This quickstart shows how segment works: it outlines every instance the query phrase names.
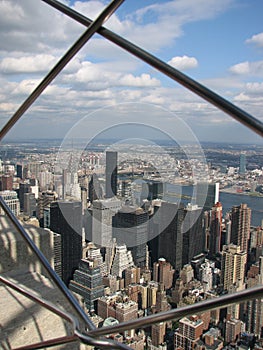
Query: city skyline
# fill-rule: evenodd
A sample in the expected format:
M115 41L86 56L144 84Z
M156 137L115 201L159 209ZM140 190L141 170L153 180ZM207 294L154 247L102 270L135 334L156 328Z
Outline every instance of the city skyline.
M95 135L105 128L104 121L99 122L104 107L110 109L111 125L117 125L124 119L129 122L134 122L134 111L131 107L135 102L143 107L148 106L158 107L155 114L148 115L148 124L163 130L164 124L167 129L173 129L177 124L178 119L182 119L199 141L220 141L247 142L260 141L259 137L197 97L123 51L96 35L51 85L7 136L11 138L27 138L32 134L42 138L64 138L68 132L79 120L88 116L89 131ZM262 4L259 0L247 1L224 0L220 2L193 1L148 1L142 5L139 1L126 1L105 25L105 26L152 53L197 80L258 118L261 114L262 102L260 95L262 88L262 35L261 16ZM36 85L85 29L40 1L27 0L22 2L12 1L0 3L2 19L0 77L2 82L0 106L1 125L3 126ZM70 1L69 5L91 18L95 18L105 4L101 2ZM147 113L147 109L141 111L144 117ZM47 15L50 23L44 21ZM142 117L138 115L135 123ZM119 106L117 115L115 106Z

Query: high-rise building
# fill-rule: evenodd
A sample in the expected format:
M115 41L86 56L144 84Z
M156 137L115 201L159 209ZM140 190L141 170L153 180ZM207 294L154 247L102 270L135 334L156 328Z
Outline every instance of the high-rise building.
M180 277L184 283L184 284L188 284L190 282L194 279L194 271L191 265L192 264L185 264L181 270L180 273Z
M163 283L158 283L158 289L156 293L156 299L155 312L157 312L157 313L166 311L170 310L171 307L167 300L166 292L165 292Z
M39 174L39 186L41 191L49 190L52 186L53 185L53 181L54 175L50 172L46 170L45 171L41 171Z
M241 153L240 155L239 166L239 173L240 175L244 175L246 172L246 155L245 153Z
M221 251L221 244L222 224L222 206L220 202L217 202L217 203L213 205L211 212L210 220L209 239L209 245L208 243L209 251L209 256L213 257L218 253Z
M153 236L154 238L149 241L149 249L152 261L155 262L160 258L164 258L171 263L171 264L176 270L180 270L183 265L182 258L183 244L182 223L184 219L185 214L183 206L179 206L176 204L162 201L160 206L155 206L155 211L151 220L151 226L149 227L153 229Z
M104 319L111 317L117 319L120 323L134 319L137 319L138 315L138 304L135 302L127 298L127 295L123 296L118 293L108 296L104 296L98 299L98 315Z
M18 197L20 202L20 208L22 212L24 209L24 194L27 193L31 193L31 187L29 183L27 182L20 182L19 187L18 193Z
M234 206L232 207L231 216L231 231L230 242L241 247L239 248L247 253L248 253L248 244L250 236L251 213L251 209L246 205L248 204L241 204L238 206Z
M211 264L207 258L203 264L201 264L200 269L199 276L200 274L200 281L201 281L205 292L212 290L213 284L213 276Z
M75 270L73 277L69 284L69 289L81 296L84 300L85 306L89 311L96 310L96 301L104 295L104 286L102 282L102 275L100 269L96 260L88 259L82 259L79 264L78 269Z
M35 216L36 216L36 201L35 194L33 193L25 193L24 196L24 214L30 216L30 217Z
M16 167L17 177L21 179L23 178L23 168L22 164L17 164Z
M92 212L92 242L101 247L105 247L109 246L112 239L112 233L113 217L121 207L121 202L115 197L111 198L103 199L93 201Z
M218 183L199 182L196 186L196 204L200 207L202 207L204 211L211 210L212 206L218 202L219 202L219 183Z
M174 343L174 349L194 349L196 344L200 338L202 334L204 328L204 324L202 320L200 319L195 315L194 316L182 318L179 322L179 330L175 332Z
M133 258L135 266L142 267L148 267L148 251L147 247L148 235L148 228L149 218L148 213L141 208L137 208L129 206L123 206L118 212L115 216L113 222L114 227L113 234L116 239L118 244L126 244L131 251Z
M151 336L152 344L155 348L159 349L159 345L164 345L164 342L166 330L166 323L164 322L160 322L162 323L159 323L152 325L151 332Z
M49 228L50 224L50 203L56 200L58 196L56 192L50 191L44 191L40 193L39 198L37 204L37 216L39 220L40 224L41 227L45 227ZM45 213L45 209L46 211L48 208L48 212ZM45 220L44 218L45 215Z
M204 251L205 247L205 234L203 228L202 212L202 208L201 208L196 205L188 205L185 210L185 215L182 228L183 232L183 236L182 259L182 263L183 265L187 264L191 261L193 257L200 254Z
M134 264L131 252L132 251L128 251L126 245L124 244L122 245L118 245L115 247L115 251L113 261L111 268L111 274L118 277L123 277L122 275L125 270L130 267L134 267Z
M246 316L246 327L247 331L253 333L258 338L262 338L263 328L262 330L263 320L263 298L260 298L247 301ZM259 261L256 265L252 265L248 271L247 278L248 288L252 287L256 285L262 285L263 281L263 256L260 256Z
M140 268L132 266L131 266L124 270L124 277L125 287L127 287L132 284L139 283L140 281Z
M98 199L101 199L103 194L102 189L100 185L99 180L97 174L93 173L95 174L92 174L88 184L88 196L91 203L94 203L92 202Z
M19 200L17 196L17 192L16 191L12 191L6 190L8 191L0 191L0 195L4 200L7 205L11 210L15 216L18 216L20 213L20 204ZM4 214L2 207L0 207L0 214Z
M62 255L61 259L62 265L62 279L65 283L67 285L72 277L74 270L78 268L79 263L82 257L82 213L81 202L77 201L58 201L50 203L50 229L55 232L61 234L61 251Z
M159 258L158 261L153 264L153 280L155 281L163 284L165 289L166 290L171 288L173 284L173 280L174 272L175 272L170 263L166 261L167 260L163 258Z
M235 342L240 334L242 329L242 321L240 320L235 319L231 319L226 321L225 340L225 341L229 343L231 342Z
M232 288L233 284L237 284L239 282L243 283L245 275L245 269L247 258L246 252L241 250L239 246L232 244L228 245L224 245L222 252L221 277L223 286L225 290L229 290Z
M155 180L146 180L148 179L144 180L142 184L141 199L142 200L146 199L150 201L153 200L158 199L162 199L164 190L163 187L163 182Z
M107 151L106 154L106 198L110 198L116 196L117 194L117 152L111 151Z
M9 191L13 190L13 176L11 175L2 175L0 178L0 190L3 191L9 190Z

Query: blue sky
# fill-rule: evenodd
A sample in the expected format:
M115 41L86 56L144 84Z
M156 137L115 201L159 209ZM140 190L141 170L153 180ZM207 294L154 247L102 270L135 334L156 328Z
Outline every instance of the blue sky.
M161 130L173 132L180 119L199 141L262 142L259 137L217 109L145 64L96 34L62 73L28 111L6 138L23 138L36 137L64 138L79 121L85 119L85 127L84 134L90 137L104 129L120 123L145 123ZM104 26L142 47L228 99L256 117L262 120L263 100L263 4L262 0L177 0L173 1L135 0L126 0ZM40 0L0 0L0 122L2 126L63 54L81 34L85 30L82 26L51 8ZM90 18L95 18L107 3L106 1L62 1ZM107 122L103 123L105 107L107 110Z

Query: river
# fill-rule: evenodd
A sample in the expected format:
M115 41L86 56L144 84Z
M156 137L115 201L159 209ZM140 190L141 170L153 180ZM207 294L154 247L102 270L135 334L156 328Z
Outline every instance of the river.
M263 218L263 197L259 197L246 195L242 194L235 194L223 192L220 192L219 199L222 204L224 214L227 212L231 211L232 206L239 205L245 202L252 211L251 218L251 226L260 226L262 222ZM192 197L193 193L193 186L177 186L171 184L167 184L166 190L170 193L175 192L176 194L181 191L182 197L186 196ZM165 199L172 202L176 202L179 200L178 196L170 196L165 195ZM181 201L186 204L192 201L188 198L182 198ZM178 191L179 187L180 187L180 191Z

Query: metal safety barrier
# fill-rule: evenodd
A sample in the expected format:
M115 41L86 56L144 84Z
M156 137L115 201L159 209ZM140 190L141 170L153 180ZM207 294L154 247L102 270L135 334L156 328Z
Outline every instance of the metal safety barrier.
M0 197L0 205L28 245L36 255L48 273L50 278L64 295L79 317L85 324L87 331L81 331L76 317L60 309L51 303L40 298L33 293L24 289L10 280L0 276L0 282L4 284L58 315L72 324L73 334L71 335L20 347L15 350L39 349L77 341L104 349L131 349L124 344L116 342L103 336L132 329L147 327L156 323L171 320L177 320L185 316L189 316L193 314L215 309L235 303L239 303L249 300L263 297L263 286L258 286L235 293L208 300L184 307L163 312L112 326L97 329L65 285L52 268L43 254L37 247L18 220L6 204L2 197ZM88 28L52 69L13 115L0 132L0 141L14 125L74 56L87 42L95 32L145 62L223 111L261 136L263 136L263 123L254 117L206 87L148 52L102 26L107 19L120 5L125 0L113 0L102 12L97 19L93 21L67 6L56 0L41 0Z

